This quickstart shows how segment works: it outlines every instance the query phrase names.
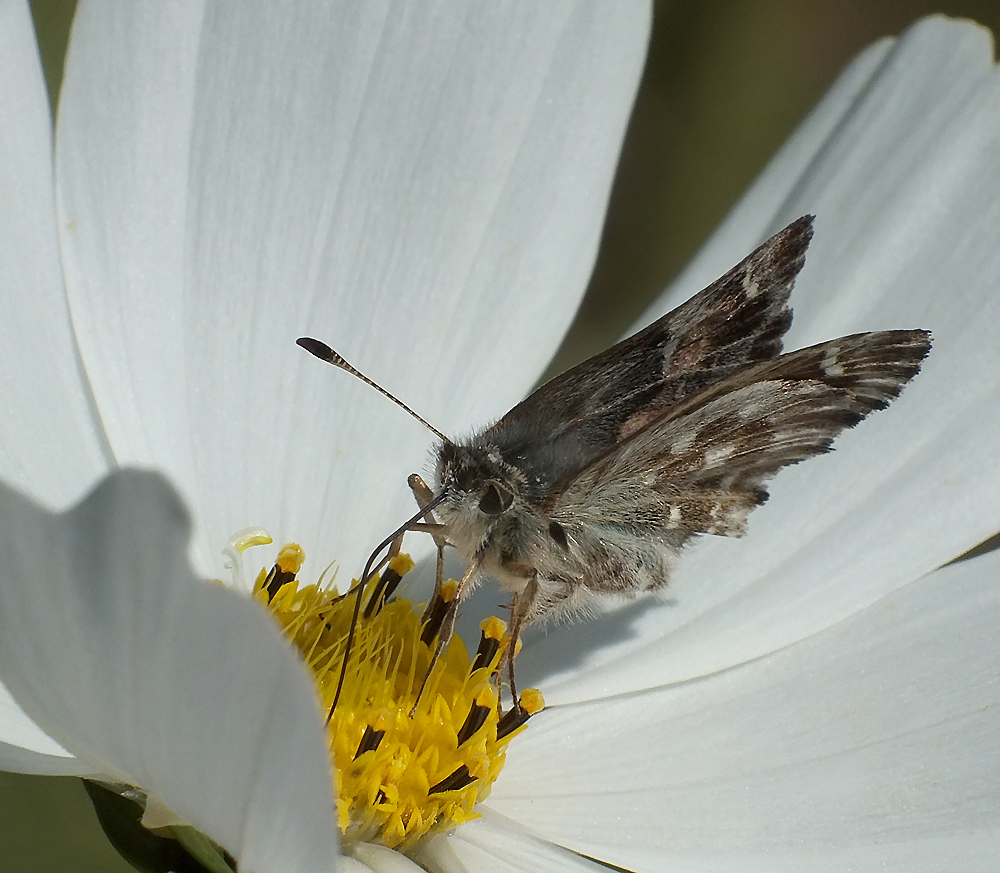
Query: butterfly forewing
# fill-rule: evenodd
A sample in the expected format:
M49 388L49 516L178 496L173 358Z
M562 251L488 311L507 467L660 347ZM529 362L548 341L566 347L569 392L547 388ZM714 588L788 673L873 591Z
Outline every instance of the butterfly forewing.
M484 433L482 439L500 447L505 457L542 485L533 496L547 503L584 469L669 410L755 362L771 359L781 352L782 337L792 321L787 301L812 235L812 216L804 216L771 238L716 282L643 330L546 383Z

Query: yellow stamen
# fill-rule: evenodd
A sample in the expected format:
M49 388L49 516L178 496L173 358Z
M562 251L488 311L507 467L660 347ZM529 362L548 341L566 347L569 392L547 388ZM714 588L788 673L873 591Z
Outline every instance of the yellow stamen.
M346 842L372 842L409 852L430 837L478 816L473 806L486 797L503 766L507 744L522 729L527 718L544 706L539 692L525 691L518 705L500 720L495 673L508 639L504 622L494 617L482 622L483 634L474 663L460 638L454 637L434 669L412 718L410 714L435 646L421 639L421 619L409 600L387 599L398 580L414 566L408 555L396 555L380 579L377 575L366 587L362 612L342 694L327 726L338 800L338 822ZM266 605L313 672L324 712L329 711L339 678L355 599L296 580L305 555L294 544L281 550L274 568L258 576L253 595ZM455 596L456 584L452 579L441 588L446 603Z
M538 689L526 689L520 696L519 705L531 715L538 714L544 707L544 699L541 693Z

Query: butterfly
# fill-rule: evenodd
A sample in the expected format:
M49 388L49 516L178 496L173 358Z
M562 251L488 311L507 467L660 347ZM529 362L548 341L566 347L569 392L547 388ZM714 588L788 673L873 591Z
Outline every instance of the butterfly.
M835 436L891 402L917 373L932 344L926 330L899 330L853 334L782 355L782 340L793 319L788 300L813 235L813 216L803 216L774 235L721 278L645 328L542 385L492 425L459 442L440 433L432 486L410 476L421 512L399 530L430 529L439 547L438 598L444 545L454 546L468 566L436 627L437 657L451 637L462 596L482 577L493 577L511 596L510 640L506 658L512 697L517 706L513 666L516 642L527 625L578 613L602 595L632 595L665 588L683 548L700 534L742 537L751 511L767 500L766 482L784 467L830 450ZM298 343L323 359L361 376L325 344L304 337Z

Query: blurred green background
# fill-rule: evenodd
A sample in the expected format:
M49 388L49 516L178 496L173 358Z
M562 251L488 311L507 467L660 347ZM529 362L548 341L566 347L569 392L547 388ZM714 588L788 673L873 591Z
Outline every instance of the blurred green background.
M976 19L996 32L1000 24L1000 4L995 0L932 3L921 0L826 0L822 3L797 0L677 0L657 3L648 63L625 146L598 261L587 297L553 368L560 369L602 349L622 333L690 257L801 118L821 96L849 59L873 40L898 33L920 16L937 12ZM131 870L106 843L79 780L0 774L0 867L18 873L93 873ZM71 0L34 0L32 7L50 94L55 106L75 2Z

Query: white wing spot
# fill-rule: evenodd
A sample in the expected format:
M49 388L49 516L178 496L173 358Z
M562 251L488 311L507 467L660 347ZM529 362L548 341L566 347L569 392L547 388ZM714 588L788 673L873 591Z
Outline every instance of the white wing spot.
M766 419L766 415L764 409L764 405L758 400L753 400L740 405L736 410L736 414L738 419L743 422L753 422Z
M714 466L730 458L735 452L735 447L732 443L725 445L708 449L704 452L703 459L703 464L707 467Z
M686 432L678 437L671 446L671 451L675 454L681 454L689 450L693 445L695 441L695 433L691 432Z
M828 351L826 355L821 361L820 366L823 372L827 375L833 377L844 376L844 371L843 366L838 363L840 348L839 346L833 346Z
M676 524L681 521L683 514L679 505L670 505L670 509L668 519L669 523Z
M709 524L706 528L706 533L713 534L721 534L724 530L724 525L720 524L719 521L720 510L722 510L722 505L719 503L715 503L709 512L709 517L712 523Z
M759 283L748 273L743 276L742 285L748 299L754 299L759 295L760 291Z

